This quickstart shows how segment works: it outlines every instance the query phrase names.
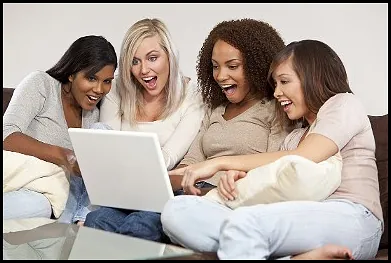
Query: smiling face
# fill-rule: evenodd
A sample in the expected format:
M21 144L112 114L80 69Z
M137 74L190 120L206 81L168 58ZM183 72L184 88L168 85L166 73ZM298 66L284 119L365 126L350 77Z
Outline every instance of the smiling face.
M284 112L287 114L289 119L293 120L297 120L303 117L311 124L315 120L316 116L315 114L310 112L306 104L304 99L304 95L301 82L297 74L293 69L291 59L287 59L287 60L281 63L274 71L272 75L275 85L274 97L276 98L283 108Z
M240 51L222 40L218 40L215 44L212 53L213 75L215 81L219 84L228 100L232 103L239 103L251 97L250 88L246 81L245 77L244 68L244 63L242 55Z
M146 38L141 42L136 51L133 58L132 63L131 71L133 75L137 80L144 88L144 93L143 91L144 98L151 97L158 97L162 95L165 87L168 81L170 69L169 60L168 56L162 48L160 44L160 37L156 35L156 36Z
M78 72L72 75L68 78L70 82L70 91L77 104L79 104L82 109L87 110L93 110L98 102L110 91L111 87L111 83L114 77L114 73L115 69L114 65L107 65L99 71L92 75L87 75L84 70Z

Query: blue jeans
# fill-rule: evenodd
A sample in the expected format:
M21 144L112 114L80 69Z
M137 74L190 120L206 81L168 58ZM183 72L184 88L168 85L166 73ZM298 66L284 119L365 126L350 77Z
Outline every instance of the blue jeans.
M3 220L10 219L31 218L35 217L39 217L50 218L52 214L52 210L51 205L48 199L43 194L23 188L16 191L6 192L8 193L3 193Z
M15 219L20 218L41 217L52 218L52 210L50 202L43 194L25 189L19 189L21 190L4 193L3 196L3 219ZM68 199L64 211L58 219L58 222L65 223L74 223L85 220L86 216L94 207L90 205L90 202L82 177L70 175L70 186Z
M69 194L65 209L59 218L57 222L66 223L76 223L79 221L85 221L87 214L94 209L90 202L82 177L78 176L70 175L70 187Z
M354 259L370 259L375 257L383 230L381 221L362 205L341 199L327 200L322 202L300 201L283 202L242 207L233 210L216 202L197 196L177 196L167 202L161 216L164 232L173 242L197 251L217 251L219 259L270 259L303 253L327 244L333 244L347 247L352 251Z
M107 231L121 234L144 239L159 242L169 242L168 237L164 234L160 218L161 213L146 211L129 210L107 207L100 207L100 208L87 214L84 226ZM175 195L182 194L180 190L174 193Z
M163 242L168 240L163 231L160 219L160 213L144 211L129 210L106 207L102 207L89 213L86 218L84 226L126 235L158 242Z
M87 214L84 226L116 233L132 236L153 241L169 243L170 241L163 231L160 218L162 214L154 212L129 210L106 207L100 207L100 208ZM196 184L198 188L215 187L207 182L201 182ZM183 191L179 190L174 192L174 195L182 195Z
M74 176L70 175L70 191L66 206L64 211L58 220L59 222L64 223L76 223L80 221L84 222L88 213L99 207L95 206L92 206L90 202L86 188L83 181L82 177L78 176ZM112 129L109 125L99 122L92 124L89 128L92 129L110 130Z

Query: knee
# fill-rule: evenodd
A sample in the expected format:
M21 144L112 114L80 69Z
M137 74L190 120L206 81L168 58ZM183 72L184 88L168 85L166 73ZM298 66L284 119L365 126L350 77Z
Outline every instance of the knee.
M134 220L130 220L135 224L140 224L152 227L152 228L161 226L161 223L160 214L155 212L143 211L137 211L139 212L134 212L129 216L127 217L131 217Z
M226 233L234 231L237 232L241 232L252 231L254 230L249 230L263 219L255 217L254 217L251 211L248 207L243 207L235 210L232 213L223 223L221 229L221 234L223 235Z
M42 200L38 203L33 204L33 209L31 212L31 217L34 217L51 218L53 212L51 203L50 202L45 196L42 196Z
M173 231L173 230L179 226L183 225L181 222L181 213L177 213L180 211L183 211L184 207L186 207L183 202L182 197L187 197L185 196L178 196L168 201L164 207L164 208L161 215L161 221L163 229L165 233Z
M168 201L163 209L161 216L161 221L163 230L165 234L171 238L175 236L179 237L185 235L189 230L188 224L192 217L200 210L200 205L202 208L202 204L200 204L200 197L198 196L182 195L184 196L177 196L172 199Z
M49 200L46 201L48 202L44 202L41 217L50 218L51 218L53 213L52 206Z
M84 226L87 226L93 228L102 229L101 225L102 226L106 221L107 219L104 209L106 208L102 208L95 210L88 213L85 219Z
M164 232L169 231L170 231L172 225L176 223L172 221L175 220L175 217L173 216L175 208L175 202L173 205L173 199L172 199L168 201L164 207L164 208L161 214L161 219L162 227Z
M84 224L84 226L93 227L94 227L94 223L96 222L98 217L97 212L98 211L91 211L93 212L89 212L86 217Z
M22 188L21 190L3 193L3 219L7 219L28 218L36 217L51 218L52 212L52 207L50 201L43 194L28 190Z
M163 237L163 232L160 220L160 214L155 212L143 211L134 211L127 216L123 223L118 227L118 233L131 236L149 240L156 241L160 242Z

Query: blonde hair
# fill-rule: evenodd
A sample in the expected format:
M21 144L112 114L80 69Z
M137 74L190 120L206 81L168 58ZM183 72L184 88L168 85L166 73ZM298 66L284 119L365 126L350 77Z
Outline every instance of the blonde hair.
M159 118L164 119L178 109L186 94L186 81L179 68L179 57L177 53L170 34L166 26L161 20L155 18L153 19L143 19L138 21L131 26L126 33L122 43L119 64L119 77L117 85L121 98L120 109L122 114L122 118L128 120L131 126L135 126L137 114L143 111L143 99L142 95L143 87L131 73L132 61L137 48L144 39L158 35L161 41L159 44L166 53L169 61L169 75L168 82L164 88L166 104L164 109Z

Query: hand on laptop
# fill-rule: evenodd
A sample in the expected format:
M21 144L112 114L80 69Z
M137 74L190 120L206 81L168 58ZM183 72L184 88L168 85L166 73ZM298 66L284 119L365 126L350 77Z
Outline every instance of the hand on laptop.
M72 175L81 176L81 172L75 155L73 151L66 148L62 148L61 146L61 150L63 157L63 165L65 168L65 169L69 171Z
M200 195L202 191L195 186L196 182L211 178L217 171L219 171L217 163L215 163L213 159L211 160L207 160L199 163L188 165L188 166L169 171L169 176L177 176L182 175L183 177L181 185L182 185L183 189L186 194Z

